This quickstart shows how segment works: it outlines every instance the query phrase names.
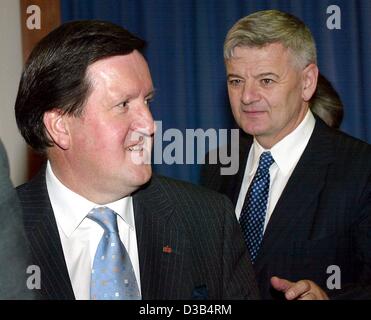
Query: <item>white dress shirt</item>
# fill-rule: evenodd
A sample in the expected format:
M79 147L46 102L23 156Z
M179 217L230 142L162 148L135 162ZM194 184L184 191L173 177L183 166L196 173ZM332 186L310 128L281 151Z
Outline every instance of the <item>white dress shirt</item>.
M103 206L94 203L86 199L72 191L62 184L54 174L48 161L46 173L46 178L47 188L54 213L70 278L75 296L76 300L86 300L90 299L90 281L92 266L96 250L104 232L103 228L97 223L86 216L93 208ZM104 205L118 214L118 226L120 238L129 254L134 270L139 289L141 291L138 251L133 208L132 197L128 196L115 202Z
M307 114L297 128L277 143L269 150L265 149L259 144L255 138L250 150L238 199L235 210L237 218L239 220L246 194L256 172L258 167L260 155L266 151L270 151L272 156L275 161L270 168L270 185L268 199L267 211L265 220L264 231L278 201L291 175L307 145L313 131L315 124L315 118L309 109Z

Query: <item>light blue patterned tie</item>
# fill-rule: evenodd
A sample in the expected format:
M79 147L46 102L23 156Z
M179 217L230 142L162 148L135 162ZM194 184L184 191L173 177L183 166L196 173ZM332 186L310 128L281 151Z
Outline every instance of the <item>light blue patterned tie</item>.
M115 212L106 207L94 208L89 214L88 217L98 223L104 229L104 233L97 248L93 264L91 277L90 296L92 300L140 300L141 298L133 267L128 254L119 237L117 222L117 216Z
M269 168L275 162L270 152L263 152L260 157L258 168L248 190L239 220L244 236L245 241L251 257L252 262L254 262L258 252L263 236L263 231L267 207L270 179Z

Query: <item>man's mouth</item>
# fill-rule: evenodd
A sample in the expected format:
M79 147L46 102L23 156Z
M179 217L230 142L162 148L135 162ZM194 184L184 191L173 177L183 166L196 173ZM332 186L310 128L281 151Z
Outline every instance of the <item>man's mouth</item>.
M131 146L127 148L129 151L135 151L139 152L144 150L142 149L144 149L142 144L138 144L138 145Z
M267 110L261 109L256 109L242 108L242 111L246 113L261 113L266 111Z
M243 113L249 116L258 116L262 115L266 113L266 111L262 110L243 110Z
M147 149L149 144L151 140L149 140L145 138L142 136L140 136L138 140L136 140L132 141L130 145L126 147L126 150L133 152L141 152L145 149Z

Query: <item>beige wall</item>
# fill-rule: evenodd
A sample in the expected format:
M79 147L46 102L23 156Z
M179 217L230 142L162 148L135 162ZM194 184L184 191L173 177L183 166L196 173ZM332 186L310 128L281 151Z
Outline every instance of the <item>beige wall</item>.
M14 116L14 104L15 100L22 67L21 29L20 22L20 4L18 0L1 0L0 3L0 89L0 136L7 150L11 172L11 178L14 185L18 185L22 183L26 180L27 172L27 151L26 146L21 136L18 132Z

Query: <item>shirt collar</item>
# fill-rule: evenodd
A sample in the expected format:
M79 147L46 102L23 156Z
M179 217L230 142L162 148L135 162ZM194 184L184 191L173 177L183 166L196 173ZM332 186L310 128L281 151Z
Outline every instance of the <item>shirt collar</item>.
M285 175L289 174L296 165L302 154L309 140L315 125L315 119L311 111L308 110L307 114L299 125L289 134L277 143L269 150L263 148L254 137L253 146L253 163L255 164L250 173L251 174L254 172L259 162L260 155L265 151L270 151L280 171Z
M128 224L131 229L134 229L134 218L133 207L132 196L128 196L124 198L123 198L111 203L106 204L105 206L116 212L119 216L122 219ZM102 206L100 205L95 205L98 206Z
M46 180L48 192L55 216L57 223L67 237L71 236L85 218L91 209L103 206L90 201L71 190L61 183L61 182L54 174L49 161L48 160L46 172ZM134 229L134 217L132 201L132 197L129 196L105 205L115 212L128 224L130 228Z

